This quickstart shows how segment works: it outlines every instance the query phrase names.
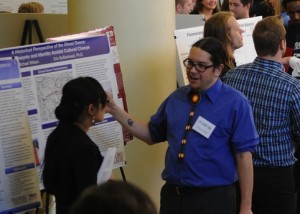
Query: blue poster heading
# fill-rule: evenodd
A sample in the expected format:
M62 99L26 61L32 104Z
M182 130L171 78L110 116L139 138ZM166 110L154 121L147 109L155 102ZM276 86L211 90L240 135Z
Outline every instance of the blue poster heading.
M87 57L103 55L109 53L110 49L109 45L109 41L106 35L100 35L100 36L84 38L75 40L46 43L43 43L39 45L18 47L18 48L7 49L0 51L0 57L18 57L19 62L21 68L40 65L82 58Z
M19 71L18 63L16 59L9 59L5 60L1 60L0 63L0 80L6 80L18 78L20 74Z

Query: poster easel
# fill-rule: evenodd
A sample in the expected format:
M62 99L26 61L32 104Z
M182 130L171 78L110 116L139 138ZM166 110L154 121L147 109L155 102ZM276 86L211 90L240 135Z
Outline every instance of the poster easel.
M44 42L44 41L41 30L39 25L38 20L25 20L23 31L22 38L20 44L21 46L26 44L27 37L28 35L28 44L32 44L32 32L33 28L35 28L39 41L40 42Z

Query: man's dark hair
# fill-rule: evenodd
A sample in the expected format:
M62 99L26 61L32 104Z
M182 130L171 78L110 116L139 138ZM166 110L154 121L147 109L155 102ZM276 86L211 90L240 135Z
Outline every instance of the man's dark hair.
M287 8L287 3L295 1L300 1L300 0L283 0L282 3L283 8L286 10Z
M240 0L243 5L244 6L250 3L250 8L252 6L253 2L253 0Z

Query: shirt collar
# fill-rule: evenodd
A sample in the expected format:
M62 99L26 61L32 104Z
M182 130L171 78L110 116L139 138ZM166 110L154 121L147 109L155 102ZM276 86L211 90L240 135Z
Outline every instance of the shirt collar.
M210 102L215 103L218 97L222 87L223 83L220 79L220 77L210 88L205 91L200 93L202 98L205 97L207 97ZM192 90L192 88L189 89Z
M256 57L254 61L254 64L258 64L259 66L266 67L270 68L271 69L267 69L271 71L276 70L276 71L281 70L284 72L285 72L284 67L282 63L276 61L263 59L258 57Z

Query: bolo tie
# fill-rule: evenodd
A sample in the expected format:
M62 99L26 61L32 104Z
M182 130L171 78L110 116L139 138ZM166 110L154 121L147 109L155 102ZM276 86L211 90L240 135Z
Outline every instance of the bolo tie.
M183 137L181 142L180 149L178 156L179 159L184 159L184 154L185 146L187 142L187 136L188 134L191 129L191 124L193 117L195 113L195 109L196 105L200 102L200 97L201 99L200 93L194 90L192 90L188 93L188 97L192 104L192 106L187 123L185 127L185 129Z

